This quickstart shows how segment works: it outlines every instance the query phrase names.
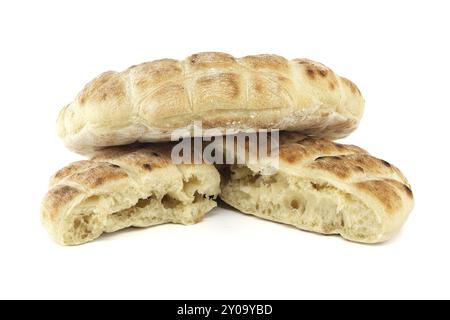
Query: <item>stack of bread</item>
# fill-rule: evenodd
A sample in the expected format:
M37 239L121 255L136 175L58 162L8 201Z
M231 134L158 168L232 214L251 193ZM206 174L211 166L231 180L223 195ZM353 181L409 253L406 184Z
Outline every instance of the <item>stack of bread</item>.
M215 207L217 196L241 212L323 234L338 234L348 240L366 243L378 243L392 238L404 223L413 207L413 197L410 185L398 168L356 146L340 144L332 141L345 137L356 129L363 114L364 100L357 86L320 63L305 59L288 60L277 55L258 55L236 58L225 53L210 52L194 54L184 60L163 59L133 66L124 71L103 73L86 85L73 102L63 108L58 118L58 134L70 150L86 155L89 159L72 163L58 171L50 180L50 188L42 203L41 216L44 225L57 242L66 245L84 244L104 234L129 227L144 227L166 223L194 224L198 222ZM268 161L216 164L208 162L194 163L174 163L172 151L177 142L171 141L174 133L180 131L195 135L198 122L203 130L214 129L221 134L245 132L252 130L279 130L277 168L267 174Z

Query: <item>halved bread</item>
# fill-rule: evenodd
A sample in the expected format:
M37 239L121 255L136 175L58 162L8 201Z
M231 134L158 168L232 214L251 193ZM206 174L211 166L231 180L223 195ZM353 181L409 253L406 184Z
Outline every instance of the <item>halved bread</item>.
M85 243L96 239L104 232L108 233L129 227L146 227L166 223L192 224L200 221L217 204L213 199L219 194L219 174L213 165L206 164L190 165L172 165L170 155L171 145L135 145L123 147L108 148L96 153L91 160L75 162L60 170L52 177L49 190L43 201L41 214L44 225L57 242L66 245L75 245Z
M220 197L227 203L245 213L250 214L266 219L292 225L301 229L326 234L338 234L349 240L367 243L381 242L389 239L399 231L413 207L413 196L409 183L400 171L388 162L375 158L362 149L354 146L338 144L328 140L307 137L293 133L285 133L280 136L279 159L279 168L272 175L264 175L260 173L274 171L267 169L271 164L261 158L257 163L238 165L219 166L222 176Z

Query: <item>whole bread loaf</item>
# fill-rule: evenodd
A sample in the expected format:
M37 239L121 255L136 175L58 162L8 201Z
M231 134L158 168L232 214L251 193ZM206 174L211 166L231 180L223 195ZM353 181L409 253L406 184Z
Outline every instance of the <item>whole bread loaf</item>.
M121 72L105 72L86 85L73 102L63 108L58 119L58 133L69 149L82 153L87 153L101 147L141 142L169 141L173 132L178 129L185 129L186 135L192 133L196 121L201 121L203 129L217 129L224 133L225 129L237 132L253 129L275 129L297 131L310 135L332 139L344 137L356 129L363 112L364 100L358 88L351 81L337 75L329 68L319 63L305 59L288 60L280 56L263 54L236 58L228 54L215 52L193 54L184 60L165 59L139 64Z
M376 243L385 241L393 237L401 228L413 207L413 194L409 183L400 170L390 163L372 156L364 150L356 146L339 144L325 139L307 137L294 133L280 134L279 158L278 169L268 176L260 173L265 172L273 172L266 167L274 165L262 158L254 163L221 166L221 199L242 212L266 219L291 225L304 230L327 234L339 234L348 240L366 243Z

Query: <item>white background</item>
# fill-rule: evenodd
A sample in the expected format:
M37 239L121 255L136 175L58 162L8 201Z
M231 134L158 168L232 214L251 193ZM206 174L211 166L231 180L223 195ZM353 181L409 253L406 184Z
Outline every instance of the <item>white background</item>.
M450 242L449 177L450 53L449 47L450 9L447 1L223 1L79 1L1 1L0 8L1 157L0 298L340 298L450 298ZM323 62L358 85L366 98L366 112L359 129L345 141L360 146L400 167L412 184L417 204L400 235L386 244L373 246L354 244L333 236L320 236L247 216L225 209L216 209L201 223L190 227L171 225L121 232L80 247L61 247L51 241L39 221L40 202L47 189L48 178L55 170L82 157L67 151L55 133L55 122L59 109L71 101L86 82L105 70L121 70L135 63L166 57L181 58L199 51L223 51L239 56L258 53L276 53L289 58L306 57Z

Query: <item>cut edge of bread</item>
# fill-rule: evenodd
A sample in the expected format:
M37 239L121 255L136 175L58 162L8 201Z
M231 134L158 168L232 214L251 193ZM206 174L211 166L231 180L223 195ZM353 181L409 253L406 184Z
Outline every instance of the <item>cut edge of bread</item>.
M378 243L386 241L393 237L401 227L406 219L411 209L407 202L400 212L393 214L385 212L381 205L369 197L362 197L341 183L321 177L313 177L289 174L280 171L272 175L261 175L255 168L242 165L235 165L228 167L221 167L222 180L221 185L221 199L241 212L269 220L294 226L303 230L324 234L332 234L339 235L348 240L363 243Z

